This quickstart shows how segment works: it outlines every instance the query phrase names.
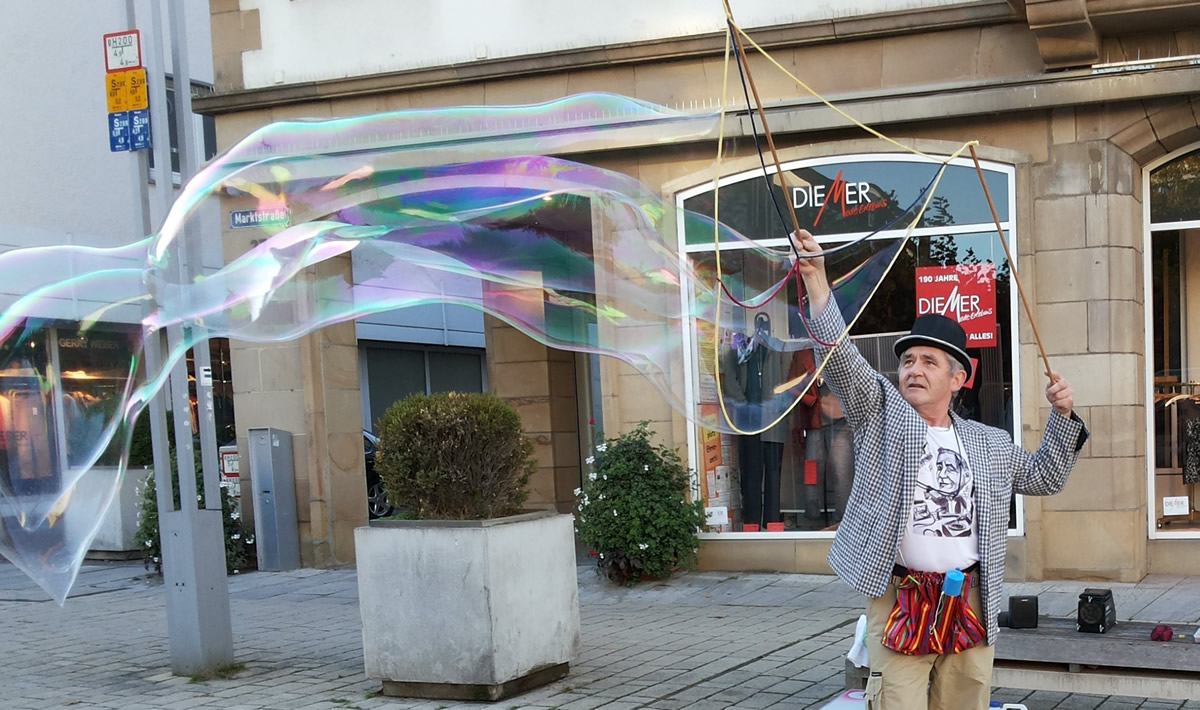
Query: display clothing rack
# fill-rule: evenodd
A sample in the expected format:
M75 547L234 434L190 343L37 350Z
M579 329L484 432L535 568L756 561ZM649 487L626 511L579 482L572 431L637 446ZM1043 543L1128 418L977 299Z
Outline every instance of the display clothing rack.
M1200 478L1200 381L1183 381L1170 377L1155 377L1154 382L1154 400L1156 437L1154 455L1156 477L1180 478L1188 499L1188 510L1186 514L1174 515L1158 514L1155 525L1161 529L1174 523L1200 523L1200 501L1198 497Z

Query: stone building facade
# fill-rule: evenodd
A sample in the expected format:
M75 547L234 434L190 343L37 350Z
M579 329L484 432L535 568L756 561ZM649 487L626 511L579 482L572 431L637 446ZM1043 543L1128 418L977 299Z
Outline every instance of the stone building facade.
M1165 331L1186 342L1186 291L1174 321L1154 309L1156 293L1173 304L1189 269L1185 256L1190 217L1185 214L1151 229L1153 171L1179 165L1200 145L1200 3L1163 0L982 0L962 3L913 3L913 9L752 28L751 34L791 71L864 123L927 153L946 155L968 140L979 140L979 155L1008 188L1008 231L1015 236L1016 269L1033 304L1044 347L1055 369L1073 379L1079 410L1093 432L1067 489L1056 497L1023 499L1016 508L1008 569L1013 578L1138 580L1148 573L1192 573L1200 551L1200 497L1176 477L1180 455L1181 435L1164 433L1175 420L1158 405L1175 392L1189 392L1186 355L1157 345ZM246 87L242 78L247 55L271 49L264 21L277 21L282 10L241 9L247 2L212 0L216 95L196 100L197 110L215 116L219 147L227 147L262 125L283 119L343 117L414 108L535 103L586 91L607 91L677 108L710 103L721 93L722 33L711 32L438 66ZM239 428L282 424L298 433L296 461L306 563L329 564L353 560L351 528L364 522L356 433L360 410L352 325L337 325L289 344L232 346ZM488 379L492 390L516 405L537 448L540 468L532 486L534 503L569 510L597 414L610 434L647 420L695 466L698 435L686 420L647 391L639 376L620 363L555 351L494 320L486 328ZM800 168L895 158L895 149L855 129L758 56L749 60L783 162ZM715 144L707 140L673 145L616 144L570 158L623 172L682 204L711 182ZM706 534L700 560L706 569L826 572L829 529ZM1035 448L1048 412L1034 332L1018 306L1008 322L1015 344L1008 359L1019 440ZM722 165L725 177L747 174L759 165L751 141L741 139ZM1155 236L1170 226L1177 247L1160 247L1167 260L1151 263ZM729 126L729 135L747 139L750 128L744 109ZM249 248L228 231L224 242L227 259ZM1158 191L1187 190L1189 182L1159 182Z

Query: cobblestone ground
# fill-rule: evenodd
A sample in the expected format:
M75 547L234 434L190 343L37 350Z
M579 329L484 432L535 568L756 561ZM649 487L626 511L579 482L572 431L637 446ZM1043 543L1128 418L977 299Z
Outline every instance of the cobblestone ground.
M227 679L197 680L173 677L169 670L162 586L142 578L140 566L94 565L86 568L64 608L48 601L9 565L0 563L0 659L0 708L26 710L63 707L131 710L205 708L236 710L376 708L419 709L471 707L592 709L661 708L820 708L843 690L843 660L862 601L833 578L823 576L694 574L631 589L610 587L585 568L579 574L584 646L567 679L519 697L492 705L402 700L377 696L380 683L363 678L361 631L354 570L335 570L248 574L230 579L236 661L244 666ZM1026 704L1031 710L1200 708L1200 704L997 689L995 699Z

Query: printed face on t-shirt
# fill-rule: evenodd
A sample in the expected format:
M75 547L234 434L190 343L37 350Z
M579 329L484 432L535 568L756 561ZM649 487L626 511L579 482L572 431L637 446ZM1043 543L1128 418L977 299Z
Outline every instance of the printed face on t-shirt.
M957 453L950 449L939 449L936 464L936 472L937 490L944 494L949 494L957 489L962 480L960 473L961 459Z
M943 537L962 537L970 535L973 510L971 475L959 453L951 449L939 448L935 455L928 452L920 460L923 475L918 475L913 514L913 532L919 535Z

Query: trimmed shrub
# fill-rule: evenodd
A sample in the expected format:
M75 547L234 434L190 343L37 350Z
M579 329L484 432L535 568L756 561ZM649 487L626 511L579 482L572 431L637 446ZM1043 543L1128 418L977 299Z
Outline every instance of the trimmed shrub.
M443 393L431 395L415 394L391 406L380 420L380 441L376 450L375 466L394 505L412 510L419 519L467 520L496 518L520 512L528 495L527 484L536 467L532 443L524 436L519 416L507 403L494 395L474 393Z

